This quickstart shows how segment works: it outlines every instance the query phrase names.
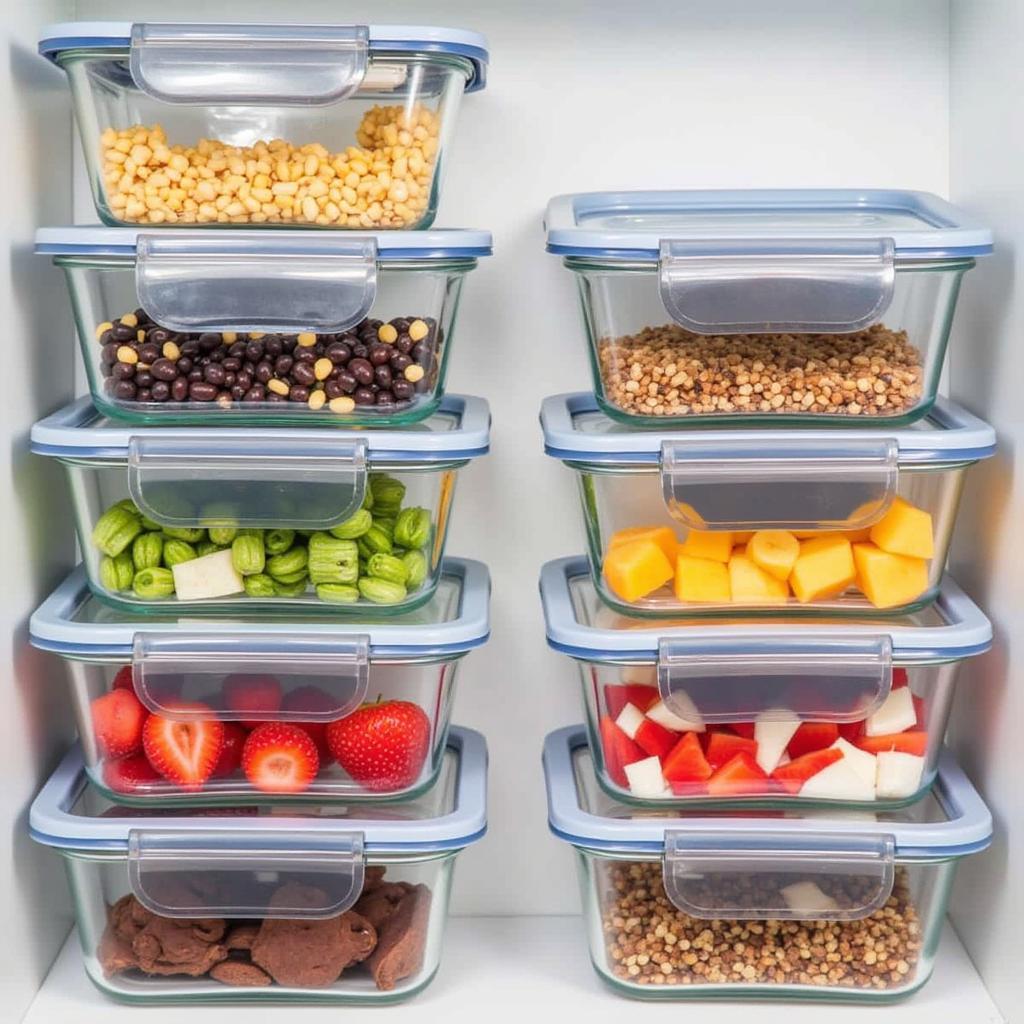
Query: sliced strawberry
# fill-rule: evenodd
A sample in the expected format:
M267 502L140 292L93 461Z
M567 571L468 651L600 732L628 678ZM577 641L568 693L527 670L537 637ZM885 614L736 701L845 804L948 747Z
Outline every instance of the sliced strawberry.
M186 790L199 790L211 776L219 760L224 741L224 723L216 719L212 710L207 705L197 704L180 704L178 710L210 715L206 718L178 721L150 714L143 729L143 744L146 756L155 770L168 780Z
M297 793L305 791L319 772L319 759L314 742L304 730L290 723L270 722L259 726L251 732L245 742L242 755L242 767L249 782L257 789L271 793Z
M148 712L135 695L133 690L114 689L93 700L91 704L91 714L94 734L99 752L106 757L117 758L142 753L143 728Z
M861 749L874 754L894 751L924 757L928 744L928 734L924 731L917 730L876 736L861 736L855 741L855 745Z
M777 766L771 776L787 793L797 794L809 778L843 757L842 750L834 748L816 750L793 759L788 764Z
M649 755L664 759L677 743L678 735L670 730L648 718L644 718L634 737L636 743Z
M723 732L716 732L711 735L707 742L706 757L712 769L716 771L739 754L744 753L752 759L756 758L757 744L754 740Z
M246 713L252 716L240 720L241 724L248 729L252 729L269 719L281 708L282 698L281 684L276 677L264 674L234 674L226 677L223 684L223 705L226 710L238 713Z
M628 741L628 738L609 716L605 715L600 720L600 730L602 749L605 771L614 784L624 789L628 788L628 780L624 771L624 766L619 757L617 733Z
M231 776L237 771L241 764L242 752L248 733L237 723L225 721L223 743L220 755L212 773L212 778L219 778Z
M685 734L663 760L663 776L672 786L674 791L678 794L677 785L684 785L692 790L695 784L703 783L712 776L713 770L707 760L701 747L697 733L691 732Z
M122 689L128 690L134 693L133 670L131 665L127 665L121 667L116 674L111 685L111 689L115 690Z
M763 795L769 791L769 778L757 764L751 753L745 751L738 753L714 772L707 782L708 795L719 797L734 797L746 795Z
M103 768L103 779L106 786L115 792L129 794L139 791L151 791L154 785L162 782L161 776L154 770L144 755L139 754L129 757L105 762Z
M805 754L830 747L839 738L839 728L836 723L822 722L803 722L791 738L787 746L787 751L792 759L796 759Z
M392 792L406 789L418 780L430 749L431 721L419 705L408 701L391 700L363 706L351 714L327 726L327 742L332 755L352 778L369 790L377 792Z
M331 712L337 708L337 702L326 693L314 686L305 686L286 693L281 704L281 711L305 714ZM291 723L303 729L315 743L322 763L331 757L326 736L327 721L295 721Z
M625 706L630 703L634 705L642 712L646 712L659 698L659 691L657 687L640 684L605 684L604 689L604 697L606 710L613 720L617 718Z

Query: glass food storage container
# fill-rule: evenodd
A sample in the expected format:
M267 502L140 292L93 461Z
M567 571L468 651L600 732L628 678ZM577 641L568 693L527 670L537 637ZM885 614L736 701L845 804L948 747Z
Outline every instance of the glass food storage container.
M543 403L541 417L546 452L577 472L590 566L601 598L623 613L659 617L667 615L819 614L822 610L861 616L867 611L897 614L923 607L935 599L945 564L965 472L970 465L994 454L995 431L959 406L940 398L926 419L904 428L863 426L858 430L635 430L614 422L599 411L591 393L553 396Z
M305 811L285 806L146 812L112 803L90 786L79 750L72 749L33 803L29 818L33 839L60 852L66 864L86 973L103 994L132 1004L238 1002L339 1004L398 1002L429 985L439 965L456 853L481 838L486 828L486 750L483 737L469 729L452 729L437 784L415 800L398 804L348 806L331 802Z
M429 602L404 616L363 616L357 625L320 615L198 620L174 614L132 616L112 609L91 595L81 566L32 615L29 630L32 645L60 655L66 662L88 780L110 800L142 806L200 805L271 802L376 801L414 797L433 784L442 766L459 663L468 652L485 643L489 634L489 576L483 564L448 558L442 565L440 584Z
M93 401L105 415L132 422L168 425L193 423L396 425L422 420L438 409L443 392L462 280L491 249L490 233L465 230L353 234L257 231L210 233L74 227L40 229L35 252L49 255L65 271Z
M961 277L992 249L992 232L952 205L927 193L871 190L751 190L595 193L558 196L550 202L546 217L547 245L577 277L597 401L609 416L640 426L717 423L854 425L865 417L900 426L924 415L935 401Z
M641 810L613 802L597 787L583 729L572 727L549 734L544 753L550 829L576 849L589 951L597 974L619 994L648 999L769 998L885 1003L904 998L922 986L932 973L953 877L959 859L987 848L992 836L992 817L967 778L946 751L933 792L907 808L886 812L790 810L767 811L655 809Z
M872 808L900 807L921 797L934 782L961 661L989 650L993 631L987 618L950 578L945 578L937 601L929 608L898 618L840 618L829 616L787 622L767 618L748 620L668 619L658 622L619 615L601 604L583 557L550 561L542 570L540 586L549 645L577 661L594 768L601 787L623 803L790 807L797 803Z
M82 22L53 25L43 31L38 50L67 74L97 212L104 223L215 227L241 224L359 230L429 227L436 214L441 182L462 94L484 88L488 61L487 41L476 33L448 28L374 25L303 25Z
M287 608L303 611L403 613L429 600L439 580L457 470L489 450L489 411L482 399L448 395L432 418L405 429L344 433L334 428L130 427L107 420L84 398L34 425L31 434L31 451L58 459L67 469L77 531L92 592L125 611L253 612Z

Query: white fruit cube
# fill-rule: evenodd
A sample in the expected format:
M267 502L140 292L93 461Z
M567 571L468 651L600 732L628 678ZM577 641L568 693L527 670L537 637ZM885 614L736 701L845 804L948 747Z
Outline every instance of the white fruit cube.
M234 568L231 549L227 549L173 565L172 570L176 596L181 600L196 600L228 596L244 592L243 578Z
M915 726L917 719L910 688L905 686L891 691L879 709L865 720L865 735L870 736L887 735L904 731Z
M874 785L876 778L876 758L872 753L860 749L841 737L832 744L832 749L840 750L843 755L844 762L850 766L867 785Z
M658 686L657 665L632 665L621 667L619 674L621 684L644 685L654 687Z
M623 708L616 720L616 725L631 739L635 739L637 732L643 724L645 716L636 706L631 703L627 703Z
M877 758L877 773L876 788L878 799L901 799L913 796L920 788L924 765L924 758L918 756L896 751L878 753Z
M630 791L638 797L651 798L661 797L669 791L662 774L661 763L659 757L653 756L623 767L629 784Z
M789 742L799 727L800 721L794 717L779 718L759 717L755 723L754 738L757 744L756 761L759 766L766 774L770 774L778 765ZM771 715L776 713L768 712L762 714Z
M683 691L676 691L672 698L674 707L678 710L685 710L685 718L681 716L667 706L664 700L660 700L647 710L647 716L657 723L670 730L677 732L705 732L705 725L699 712L687 694Z
M839 910L839 905L832 897L823 892L817 884L811 881L802 881L781 888L780 892L789 908L802 914L819 913Z
M801 788L799 795L805 798L867 802L875 800L875 786L867 782L843 759L832 763L808 779Z

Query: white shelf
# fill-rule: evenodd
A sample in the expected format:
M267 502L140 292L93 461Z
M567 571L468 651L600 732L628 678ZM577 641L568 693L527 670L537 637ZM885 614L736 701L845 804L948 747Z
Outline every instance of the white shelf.
M606 989L593 972L586 955L580 921L573 917L464 917L451 920L441 969L433 984L415 999L383 1011L375 1008L341 1008L346 1021L428 1022L450 1024L480 1024L481 1019L514 1020L612 1022L619 1024L632 1007L641 1008L645 1020L679 1020L680 1003L638 1004L622 999ZM956 1020L979 1024L1004 1024L1002 1019L953 930L945 927L934 977L924 989L904 1003L869 1008L872 1024L926 1024ZM117 1024L142 1020L139 1009L112 1003L95 990L83 972L76 936L70 936L22 1024ZM339 1008L252 1006L187 1009L190 1024L274 1024L286 1020L338 1017ZM769 1002L757 1005L759 1024L821 1024L824 1016L830 1024L866 1020L864 1006ZM718 1002L714 1009L716 1024L748 1024L752 1016L750 1003ZM186 1012L181 1006L146 1009L145 1024L179 1024Z

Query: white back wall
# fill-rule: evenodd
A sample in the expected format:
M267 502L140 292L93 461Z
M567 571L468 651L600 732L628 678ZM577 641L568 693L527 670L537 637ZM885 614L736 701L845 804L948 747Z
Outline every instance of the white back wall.
M457 873L453 909L472 913L565 913L578 907L571 856L547 834L539 749L546 731L581 718L575 666L546 649L536 583L541 562L582 549L574 483L568 471L544 458L536 414L546 394L590 387L571 276L543 251L541 215L549 196L566 191L638 187L897 186L948 193L948 5L930 0L822 3L818 0L652 0L639 4L550 0L488 5L466 0L375 0L371 5L322 0L247 0L246 4L179 0L170 11L165 0L79 0L77 18L236 20L423 22L477 29L488 36L493 57L488 90L467 99L451 155L438 226L480 226L494 230L496 255L468 280L460 315L450 385L489 398L494 416L493 455L464 475L451 532L451 551L488 561L494 579L493 640L463 665L455 719L483 730L491 748L490 833L485 841L465 854Z

